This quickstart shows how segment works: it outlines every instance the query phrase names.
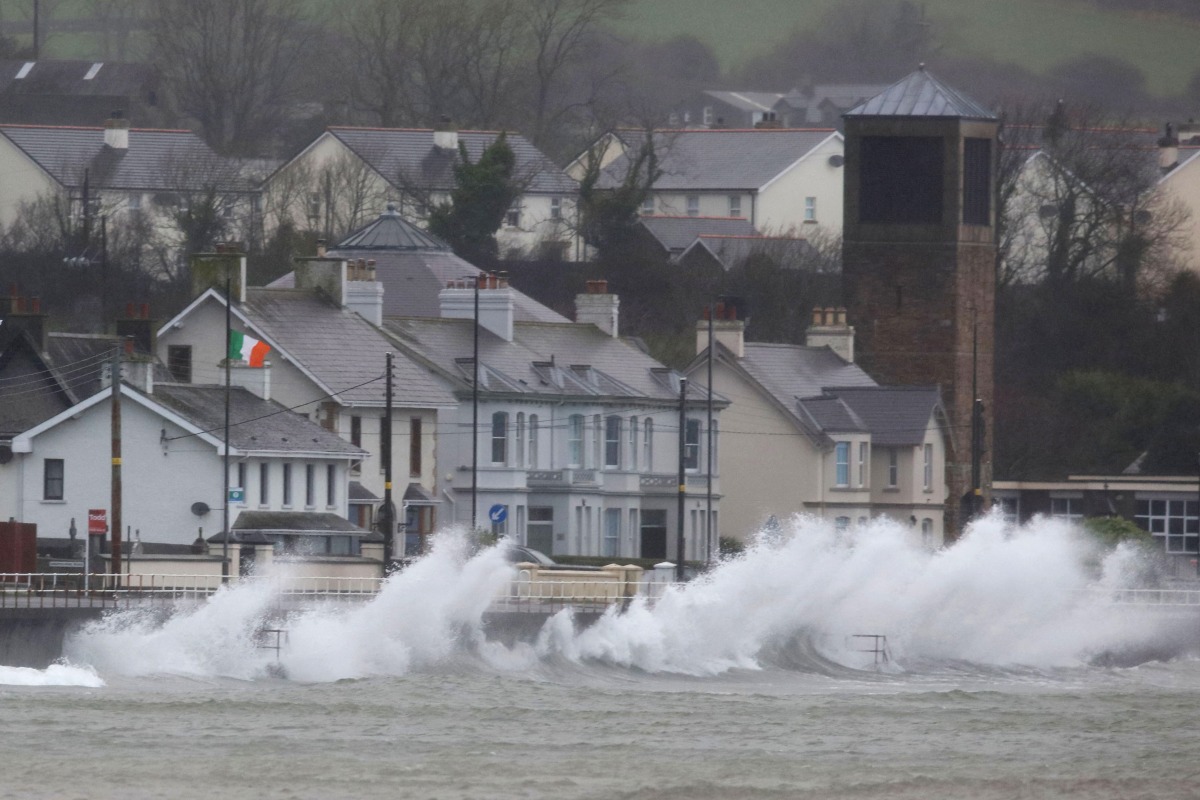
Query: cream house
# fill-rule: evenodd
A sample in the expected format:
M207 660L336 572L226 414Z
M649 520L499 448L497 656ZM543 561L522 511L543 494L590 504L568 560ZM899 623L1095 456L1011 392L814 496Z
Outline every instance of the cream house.
M853 362L853 330L845 325L844 312L829 310L809 329L808 346L745 342L743 322L733 318L714 319L713 392L731 400L723 414L719 469L723 477L723 531L741 539L793 514L814 514L847 528L883 516L911 526L913 541L932 548L942 545L944 534L943 509L946 498L945 463L947 430L937 387L882 387ZM697 326L698 356L685 371L695 383L706 383L708 363L708 322Z
M300 229L318 230L328 237L340 237L368 222L393 202L403 217L423 225L432 208L448 200L455 184L453 170L460 157L459 144L465 145L469 158L475 160L500 134L494 131L431 130L331 127L268 177L264 185L267 233L286 222ZM577 183L518 133L504 134L516 158L515 178L524 191L507 213L496 237L502 253L512 251L571 259L578 258L579 247L575 235Z

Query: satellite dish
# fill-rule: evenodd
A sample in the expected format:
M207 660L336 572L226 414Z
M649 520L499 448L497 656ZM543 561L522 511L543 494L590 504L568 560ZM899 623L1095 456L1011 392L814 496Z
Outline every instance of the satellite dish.
M6 446L0 446L0 464L7 464L13 459L13 452L10 446L4 445Z
M828 163L831 167L838 168L843 166L845 161L844 156L840 154L833 154L828 159Z
M210 507L205 503L201 501L197 501L191 505L191 510L194 515L199 516L203 516L210 512Z

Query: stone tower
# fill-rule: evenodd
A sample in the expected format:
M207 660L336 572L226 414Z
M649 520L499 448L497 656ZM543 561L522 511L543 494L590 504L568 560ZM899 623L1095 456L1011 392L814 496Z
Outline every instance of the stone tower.
M992 112L936 79L923 67L845 115L844 295L850 323L857 330L860 364L883 385L937 384L951 424L946 473L949 494L946 510L947 539L957 538L967 517L990 501L994 354L996 172L999 122Z

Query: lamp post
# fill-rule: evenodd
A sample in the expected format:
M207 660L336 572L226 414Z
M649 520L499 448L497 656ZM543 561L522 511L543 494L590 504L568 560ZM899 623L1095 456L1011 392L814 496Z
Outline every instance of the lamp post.
M473 310L472 405L472 473L471 496L471 524L473 533L477 526L478 496L478 471L479 389L480 285L485 275L482 271L472 276L464 276L464 280L472 281L474 289Z

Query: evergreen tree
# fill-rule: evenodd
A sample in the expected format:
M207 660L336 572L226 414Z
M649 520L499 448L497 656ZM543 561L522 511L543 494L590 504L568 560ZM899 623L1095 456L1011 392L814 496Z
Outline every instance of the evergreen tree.
M434 208L429 215L429 230L450 244L456 254L468 261L482 266L494 262L499 255L495 234L509 209L521 194L522 187L514 180L515 156L503 132L485 149L475 163L471 162L464 143L459 143L460 158L454 168L455 186L448 201Z

